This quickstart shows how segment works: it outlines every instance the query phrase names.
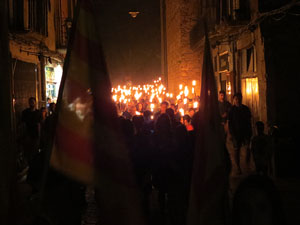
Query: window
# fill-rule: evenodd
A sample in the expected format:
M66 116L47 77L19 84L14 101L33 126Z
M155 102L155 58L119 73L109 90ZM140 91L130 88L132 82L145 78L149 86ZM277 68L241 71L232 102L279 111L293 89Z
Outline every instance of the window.
M50 1L48 0L28 0L28 29L44 35L47 36L48 34L48 11L50 7Z
M219 54L219 72L225 72L229 71L229 54L227 50L226 52Z
M10 29L12 30L21 31L28 30L36 32L46 36L48 35L48 11L50 8L50 0L9 0L8 7L9 5L9 9Z
M250 3L249 0L233 0L235 1L234 5L235 19L242 21L249 20L251 19L250 7Z
M10 29L13 30L20 31L24 30L24 4L23 0L9 0L8 7L9 5L9 13Z
M227 18L232 21L242 21L249 20L251 19L250 6L250 1L248 0L219 0L221 1L222 9L221 8L222 15L222 19Z
M241 75L252 74L256 73L257 69L256 66L256 51L254 47L252 46L251 48L245 49L240 50L239 55L239 59L240 69Z
M243 104L247 105L250 108L254 121L258 121L259 119L259 97L258 82L258 78L256 77L254 78L246 78L241 80L241 87L243 98Z

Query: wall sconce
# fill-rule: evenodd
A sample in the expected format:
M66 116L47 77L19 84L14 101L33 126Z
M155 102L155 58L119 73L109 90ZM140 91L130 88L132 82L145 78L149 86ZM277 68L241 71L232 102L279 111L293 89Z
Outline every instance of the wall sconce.
M130 14L132 18L136 18L139 13L140 15L140 12L136 10L131 10L133 11L129 11L129 15Z

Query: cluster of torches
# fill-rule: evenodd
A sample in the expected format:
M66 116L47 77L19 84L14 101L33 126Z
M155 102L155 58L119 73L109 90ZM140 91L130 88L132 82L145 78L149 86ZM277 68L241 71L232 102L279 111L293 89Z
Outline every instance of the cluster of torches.
M119 112L120 114L126 110L130 105L136 105L140 103L147 106L145 110L149 110L152 112L158 111L161 103L165 101L170 104L174 104L178 106L178 110L183 117L190 108L198 109L199 105L199 98L196 94L195 87L196 89L196 82L194 79L192 82L192 87L184 86L180 83L178 89L179 87L178 95L176 96L172 93L167 92L167 88L163 85L161 77L156 80L154 80L152 84L137 85L137 86L128 85L113 87L111 91L112 93L112 98L118 107ZM141 112L137 111L136 112L137 115L141 115Z

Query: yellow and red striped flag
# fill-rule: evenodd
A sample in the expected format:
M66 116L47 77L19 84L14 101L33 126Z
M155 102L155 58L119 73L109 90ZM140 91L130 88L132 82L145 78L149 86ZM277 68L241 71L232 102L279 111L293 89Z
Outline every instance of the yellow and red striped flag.
M99 1L87 0L80 0L77 6L77 13L75 17L64 68L58 106L58 115L55 135L51 158L51 165L59 171L83 183L95 185L98 200L101 223L106 225L113 224L143 224L144 220L141 211L139 193L135 181L129 156L129 152L124 143L119 127L117 111L111 96L111 86L101 45L98 21L98 14L101 8Z
M225 144L221 132L221 124L218 106L216 83L215 82L213 66L211 56L209 40L206 33L204 55L202 73L201 86L200 105L197 123L199 127L196 128L197 132L192 179L189 205L187 221L187 225L221 225L226 224L225 213L226 215L226 200L228 176L228 161Z

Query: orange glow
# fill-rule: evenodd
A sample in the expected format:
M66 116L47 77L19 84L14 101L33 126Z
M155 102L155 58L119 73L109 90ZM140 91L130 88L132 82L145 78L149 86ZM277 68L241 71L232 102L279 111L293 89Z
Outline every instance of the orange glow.
M182 116L184 116L184 109L180 108L179 111Z
M189 90L187 86L185 86L184 93L185 97L187 97L189 93Z
M194 102L193 104L193 108L196 108L194 109L198 108L199 103L198 102Z
M227 82L226 85L227 94L230 95L231 95L231 82Z

